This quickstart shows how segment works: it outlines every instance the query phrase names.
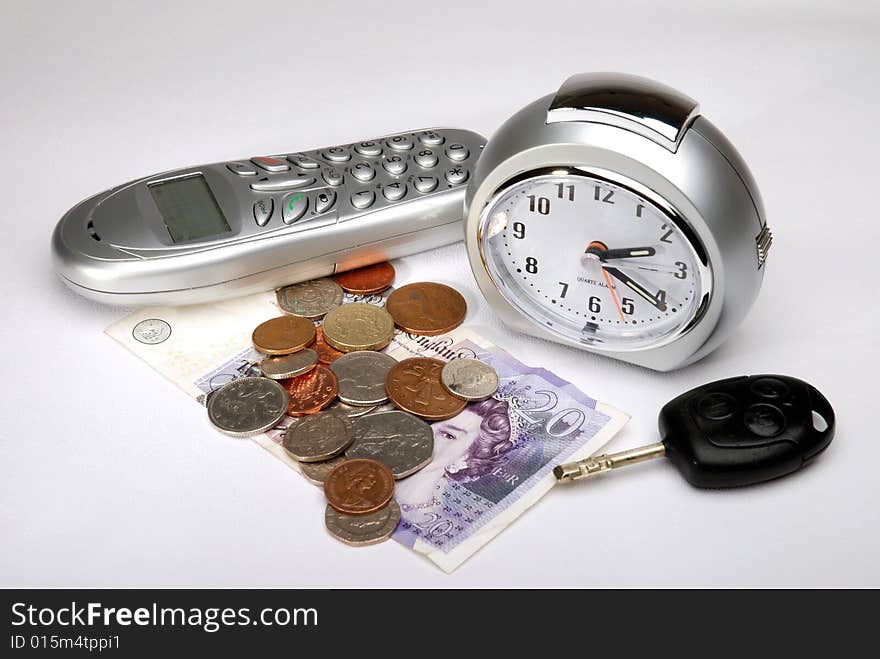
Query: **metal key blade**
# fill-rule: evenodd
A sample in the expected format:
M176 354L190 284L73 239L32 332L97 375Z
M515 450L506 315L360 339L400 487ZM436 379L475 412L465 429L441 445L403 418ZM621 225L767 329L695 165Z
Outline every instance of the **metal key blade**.
M597 475L617 468L665 456L665 445L661 442L637 448L612 454L605 454L559 465L552 470L558 482L566 482Z

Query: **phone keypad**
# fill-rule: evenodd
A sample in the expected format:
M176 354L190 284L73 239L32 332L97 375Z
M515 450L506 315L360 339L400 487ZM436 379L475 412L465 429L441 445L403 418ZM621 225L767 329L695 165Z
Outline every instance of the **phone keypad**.
M254 198L253 213L255 226L267 231L286 226L291 231L358 219L362 214L466 184L473 164L483 144L466 131L437 129L429 129L318 149L281 155L256 157L248 161L225 163L232 178L249 187ZM282 193L274 198L271 193Z

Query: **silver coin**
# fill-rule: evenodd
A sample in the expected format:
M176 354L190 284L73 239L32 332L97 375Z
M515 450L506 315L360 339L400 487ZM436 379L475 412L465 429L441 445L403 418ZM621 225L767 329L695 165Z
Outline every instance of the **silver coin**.
M163 342L169 338L172 332L170 324L166 321L161 319L152 318L140 321L134 327L132 331L133 338L142 343L149 345L155 345Z
M321 318L332 309L341 305L343 300L343 290L336 282L328 278L321 278L284 287L276 291L276 297L280 308L286 313L314 320Z
M331 535L342 542L352 546L365 546L379 543L390 538L401 519L401 512L398 504L392 500L383 508L375 512L363 515L349 515L338 512L328 504L325 510L325 525Z
M433 431L428 423L406 412L397 410L367 415L353 420L355 441L346 451L346 458L369 458L377 460L388 466L396 479L401 479L414 473L428 464L432 460L434 440Z
M350 405L337 400L325 409L324 412L329 413L334 413L339 414L349 419L354 419L358 417L363 416L377 410L381 409L381 406L373 406L367 407Z
M288 392L278 383L273 380L260 377L244 377L229 382L211 394L206 405L209 419L220 431L232 436L243 437L259 434L275 426L286 414L288 403Z
M342 415L320 412L306 417L286 432L283 439L283 447L292 457L300 462L318 462L328 460L342 453L355 439L352 423Z
M493 367L480 360L465 358L456 358L446 363L441 371L441 381L448 391L459 398L469 401L478 401L487 399L496 393L499 386L499 376Z
M294 377L304 373L314 368L318 360L318 355L313 349L304 349L300 351L289 355L267 357L260 361L259 366L263 376L272 379L284 379Z
M348 459L343 455L324 461L307 463L302 461L298 463L300 469L304 477L310 482L318 486L322 486L327 475L335 467Z
M339 390L338 395L341 401L350 405L359 406L371 406L378 405L388 400L385 383L388 372L398 361L386 354L372 351L354 351L346 354L336 359L330 364L330 368L337 377Z

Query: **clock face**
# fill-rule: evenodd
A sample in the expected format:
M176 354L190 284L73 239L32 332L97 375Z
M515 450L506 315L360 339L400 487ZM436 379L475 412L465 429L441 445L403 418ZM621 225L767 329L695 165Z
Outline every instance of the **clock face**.
M711 289L710 272L693 233L645 189L637 193L640 185L616 183L602 175L571 168L520 179L497 194L483 212L479 239L483 258L494 284L514 307L550 332L572 341L618 350L637 350L659 345L675 338L695 319Z

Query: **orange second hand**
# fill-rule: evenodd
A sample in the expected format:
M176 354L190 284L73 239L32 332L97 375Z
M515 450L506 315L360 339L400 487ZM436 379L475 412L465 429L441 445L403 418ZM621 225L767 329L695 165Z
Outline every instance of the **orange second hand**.
M603 277L604 277L607 285L619 314L621 319L621 321L625 322L625 318L620 305L618 298L614 289L613 284L609 275L606 270L602 268Z

